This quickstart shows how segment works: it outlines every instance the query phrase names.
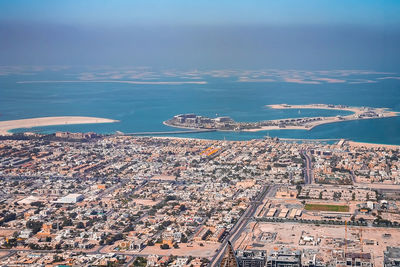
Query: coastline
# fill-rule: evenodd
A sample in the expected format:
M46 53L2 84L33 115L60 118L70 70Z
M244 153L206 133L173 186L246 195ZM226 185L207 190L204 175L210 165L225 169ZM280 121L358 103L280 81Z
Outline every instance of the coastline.
M86 124L105 123L109 123L120 122L116 120L104 118L92 117L74 116L62 116L58 117L44 117L25 119L14 120L4 121L0 121L0 135L10 135L13 134L7 131L20 128L28 128L45 126L73 124ZM367 148L379 148L396 149L400 149L400 145L384 144L373 143L353 141L351 140L346 140L345 144L352 147ZM185 140L212 141L223 141L219 140L204 138L183 137L169 136L158 136L148 135L147 137L158 139ZM178 128L198 130L198 128L180 127L175 127ZM239 140L224 140L224 142L236 142ZM320 139L309 139L310 141L314 141L318 142ZM164 125L171 126L164 122L163 122ZM239 142L248 142L243 140ZM305 141L309 140L304 138L304 142ZM255 131L253 130L246 130L249 131ZM262 129L256 129L260 131ZM259 139L253 139L256 140L261 140ZM285 129L290 129L289 127ZM284 142L286 140L281 140ZM321 138L321 142L323 141Z
M360 110L360 107L329 107L328 105L324 104L308 104L298 105L278 104L273 104L269 105L266 105L264 106L273 109L315 109L334 110L342 110L349 111L355 113ZM384 108L380 108L384 110L386 109Z
M310 123L310 127L298 126L289 126L282 128L278 126L264 126L260 128L256 129L245 129L241 131L248 132L254 132L272 130L305 130L309 131L318 126L328 124L344 122L350 121L361 120L365 120L380 119L384 118L399 117L400 113L398 112L391 111L383 116L384 117L372 118L368 118L370 117L364 118L351 117L346 117L346 119L339 119L336 117L329 117L330 119L326 119L327 118L326 116L324 121L317 121L311 124ZM354 115L349 115L352 116Z
M356 147L360 148L364 147L365 148L381 148L396 149L400 149L400 145L399 145L379 144L363 142L360 142L348 140L346 143L347 144L352 147Z
M9 131L13 129L24 128L28 128L45 126L60 125L83 124L110 123L119 122L118 120L114 120L105 118L92 117L76 116L59 116L57 117L43 117L26 119L12 120L4 121L0 121L0 135L12 135Z
M212 129L203 128L189 127L181 126L177 126L170 124L169 125L167 121L163 121L162 124L174 128L182 129L199 130L210 130L222 132L233 132L235 131L228 130Z
M335 110L348 111L353 113L349 115L330 117L323 117L319 116L315 117L297 118L291 118L270 120L259 122L260 124L268 122L274 125L267 125L269 126L251 125L254 127L239 128L238 130L232 129L220 129L214 125L214 128L206 128L185 126L180 123L169 123L170 120L164 121L163 124L174 128L195 129L213 129L217 131L224 131L253 132L275 130L311 130L317 126L332 123L350 121L358 120L375 119L387 118L400 116L400 112L391 111L386 108L356 107L342 106L340 105L336 106L324 104L291 105L283 104L264 105L264 106L273 109L314 109ZM302 119L306 121L296 126L292 122L296 120ZM237 122L233 121L233 123L240 124L247 124L244 122Z
M381 148L392 149L397 150L395 149L400 149L400 145L382 144L363 142L354 141L350 140L346 140L345 144L352 147L367 148ZM182 140L189 140L210 141L216 141L221 142L219 141L228 142L249 142L253 140L261 140L263 139L241 140L218 140L203 138L184 137L166 136L147 136L149 137L157 139L161 139ZM301 139L304 141L322 142L325 140L323 139ZM281 142L286 142L291 140L287 140L278 138Z

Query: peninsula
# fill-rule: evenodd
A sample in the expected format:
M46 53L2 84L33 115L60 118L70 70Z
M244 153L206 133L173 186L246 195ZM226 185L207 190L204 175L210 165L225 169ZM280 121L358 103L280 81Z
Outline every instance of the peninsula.
M114 120L110 119L93 117L71 116L64 116L60 117L45 117L25 119L13 120L4 121L0 121L0 135L6 135L11 134L7 131L14 129L21 128L28 128L45 126L58 125L84 124L103 123L109 123L118 122L118 120Z
M256 131L286 129L310 130L317 126L330 123L354 120L383 118L399 116L399 112L390 111L386 108L358 107L353 107L342 105L314 104L302 105L275 104L277 105L267 105L266 107L273 109L317 109L340 110L353 112L351 113L353 114L341 116L315 117L291 118L272 120L268 120L257 122L237 122L229 117L224 117L210 118L193 114L182 114L174 116L173 118L164 122L165 125L179 128L202 129L211 129L223 131Z

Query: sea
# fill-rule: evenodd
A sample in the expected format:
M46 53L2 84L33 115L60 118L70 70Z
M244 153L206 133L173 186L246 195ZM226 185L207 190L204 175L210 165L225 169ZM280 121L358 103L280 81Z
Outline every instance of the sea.
M326 70L314 71L292 70L155 70L147 68L126 68L96 67L84 68L62 67L7 67L0 69L0 121L50 116L91 116L120 120L116 123L49 126L27 129L15 129L11 132L32 131L42 133L53 133L57 131L84 132L94 132L102 134L114 134L117 130L125 133L142 132L174 131L179 130L162 124L176 114L191 113L209 117L228 116L236 121L251 122L274 119L302 117L347 115L351 112L316 109L294 109L282 110L270 109L265 105L276 104L310 104L319 103L355 106L384 107L400 112L400 75L396 73L365 70ZM322 125L309 130L274 130L254 132L212 132L162 135L219 140L247 140L274 137L296 139L349 139L353 141L400 145L400 117L352 121ZM140 85L123 81L141 81Z

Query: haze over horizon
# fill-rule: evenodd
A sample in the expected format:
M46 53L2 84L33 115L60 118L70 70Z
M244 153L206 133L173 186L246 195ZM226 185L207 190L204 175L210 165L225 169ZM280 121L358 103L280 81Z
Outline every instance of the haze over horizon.
M0 203L0 266L95 266L248 267L399 266L400 251L400 0L202 0L198 1L184 0L0 0Z
M312 1L302 2L290 0L276 2L268 1L217 1L188 2L179 0L165 1L154 0L150 1L93 1L71 1L65 2L47 1L33 2L19 0L0 2L0 65L85 65L144 66L170 68L285 68L308 69L369 69L391 71L399 71L397 63L400 59L400 53L397 46L400 40L400 1Z

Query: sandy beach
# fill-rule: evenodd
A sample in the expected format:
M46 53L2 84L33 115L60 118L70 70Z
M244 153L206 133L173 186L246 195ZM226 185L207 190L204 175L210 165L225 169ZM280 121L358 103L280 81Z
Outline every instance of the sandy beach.
M278 126L261 126L263 127L252 129L244 129L240 131L247 132L256 132L260 131L277 130L309 130L312 128L306 128L303 126L287 126L283 128L282 128Z
M276 104L264 106L273 109L315 109L336 110L340 110L353 112L355 114L344 116L343 117L353 116L362 113L372 108L360 107L353 107L339 106L341 107L334 106L332 107L328 105L324 104L318 104L298 105ZM373 108L374 111L380 113L384 114L386 118L386 116L398 116L399 114L398 112L390 111L386 108Z
M347 143L350 147L354 147L375 148L381 148L396 149L400 149L400 145L395 145L381 144L367 143L351 141L346 141L346 145Z
M318 109L337 110L343 110L350 111L355 113L359 112L360 108L354 107L339 107L341 108L335 107L329 107L328 105L324 104L316 104L298 105L276 104L273 104L264 106L273 109Z
M114 120L110 119L93 117L69 116L63 116L61 117L45 117L25 119L4 121L0 121L0 135L10 135L9 130L20 128L28 128L44 126L59 125L82 124L105 123L109 123L118 122L118 120Z
M395 149L400 149L400 145L379 144L373 143L358 142L349 140L346 140L345 144L351 147L370 148L381 148L392 149L397 150ZM203 141L212 142L218 142L222 140L203 139L197 138L176 137L168 137L160 136L154 137L154 136L151 138L159 139L180 140L184 141L187 140L195 140L199 141L199 140ZM226 140L223 142L243 142L245 143L250 141L236 141ZM317 141L318 143L318 139L312 139L312 141ZM284 140L280 139L284 142L288 140ZM306 139L303 140L307 141Z
M308 123L307 126L288 126L281 128L283 127L275 126L263 126L259 128L251 129L244 129L240 131L249 132L265 131L270 130L311 130L316 127L320 125L328 124L333 123L349 121L358 120L376 119L394 117L399 116L397 112L386 112L382 117L376 118L368 118L370 117L363 118L359 118L354 115L343 116L341 120L337 117L323 117L323 120Z
M338 122L350 121L354 120L375 119L393 117L399 116L400 114L399 112L392 111L388 111L387 108L373 108L374 111L381 114L381 117L360 117L360 115L364 113L366 109L362 107L331 107L325 104L296 105L275 104L273 105L266 105L266 107L273 109L315 109L338 110L349 111L353 113L349 115L337 117L320 117L323 119L316 121L307 123L307 125L299 126L287 126L283 128L276 126L264 126L260 128L252 129L246 129L241 131L253 132L271 130L281 130L285 129L290 130L311 130L315 127L320 125ZM278 120L270 120L273 121L280 121Z

